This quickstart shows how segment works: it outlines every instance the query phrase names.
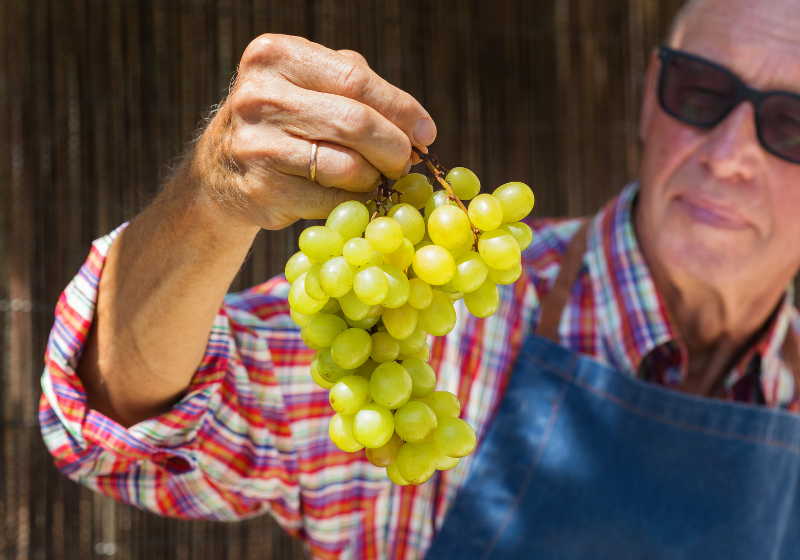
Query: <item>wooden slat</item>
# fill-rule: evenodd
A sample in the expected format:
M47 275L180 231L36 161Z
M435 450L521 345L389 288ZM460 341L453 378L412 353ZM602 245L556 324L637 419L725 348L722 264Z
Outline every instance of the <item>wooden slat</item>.
M132 217L154 196L164 176L208 108L222 99L243 51L251 39L265 32L301 35L330 47L359 50L378 73L421 100L438 124L439 135L434 147L446 166L466 165L479 173L484 191L510 180L527 181L537 194L536 215L575 215L594 211L636 174L639 147L636 128L644 70L651 48L660 42L680 0L308 0L300 3L275 0L38 0L6 0L0 3L0 319L3 335L0 346L0 520L0 558L64 559L113 557L128 560L302 558L302 544L286 536L268 516L232 525L168 520L115 503L65 479L56 471L39 435L36 416L42 360L56 299L83 262L92 241ZM306 221L278 232L262 232L231 289L244 289L281 272Z

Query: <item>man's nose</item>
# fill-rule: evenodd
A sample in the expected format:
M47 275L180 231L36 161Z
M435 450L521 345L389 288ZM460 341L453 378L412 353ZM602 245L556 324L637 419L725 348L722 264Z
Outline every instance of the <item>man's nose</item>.
M766 155L759 142L755 122L754 108L751 102L742 102L727 115L724 120L710 131L700 150L700 157L703 164L707 165L716 177L722 179L736 179L744 181L748 181L753 178L760 160Z

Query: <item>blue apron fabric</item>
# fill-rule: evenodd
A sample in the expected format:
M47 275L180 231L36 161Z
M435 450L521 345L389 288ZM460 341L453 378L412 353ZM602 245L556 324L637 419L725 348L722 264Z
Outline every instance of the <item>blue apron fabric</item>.
M534 558L539 559L779 559L800 558L800 418L792 414L754 406L690 396L632 378L534 334L525 341L497 415L476 452L470 477L455 501L427 555L429 560Z

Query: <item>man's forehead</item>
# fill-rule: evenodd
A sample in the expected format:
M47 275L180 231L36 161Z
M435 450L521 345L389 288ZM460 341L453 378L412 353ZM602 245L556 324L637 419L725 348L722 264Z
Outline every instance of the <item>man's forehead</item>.
M712 59L736 72L746 83L761 89L785 89L800 92L800 0L694 0L687 8L671 39L672 46Z

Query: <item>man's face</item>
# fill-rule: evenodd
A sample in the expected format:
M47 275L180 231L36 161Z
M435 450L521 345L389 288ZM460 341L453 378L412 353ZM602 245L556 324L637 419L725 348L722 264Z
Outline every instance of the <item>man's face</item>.
M641 190L636 209L636 229L648 263L676 285L699 282L716 290L737 292L782 290L800 265L800 165L786 161L764 151L757 138L753 105L744 101L713 129L702 129L683 124L664 112L657 102L656 85L660 62L655 54L651 60L642 112L641 134L644 146L641 174ZM671 47L706 58L728 68L747 84L761 90L783 90L800 93L800 0L707 0L688 13L682 34L679 30Z

